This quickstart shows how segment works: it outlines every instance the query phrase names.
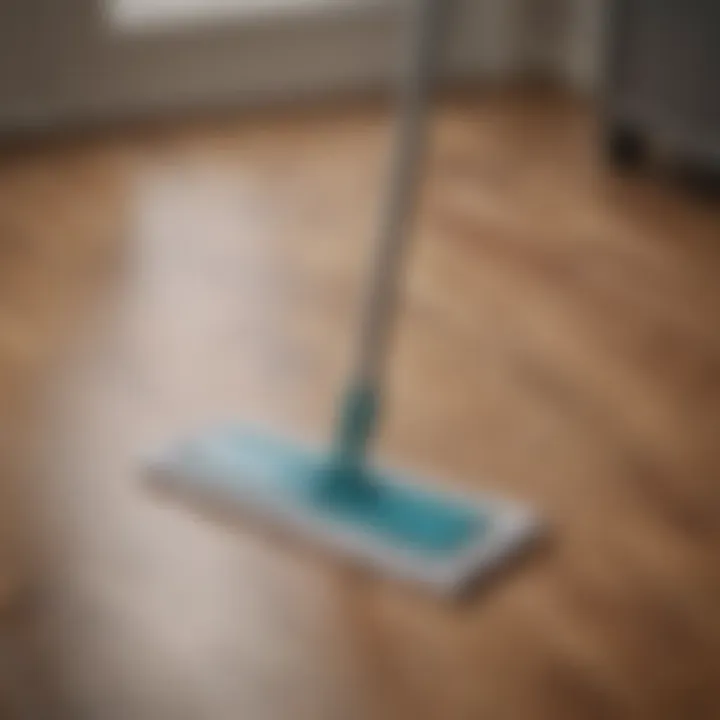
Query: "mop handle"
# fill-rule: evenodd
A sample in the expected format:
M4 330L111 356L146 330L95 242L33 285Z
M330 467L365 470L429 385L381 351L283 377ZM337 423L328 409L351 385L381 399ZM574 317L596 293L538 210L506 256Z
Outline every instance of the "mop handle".
M380 383L397 304L399 278L404 252L410 238L412 218L414 214L426 144L427 119L434 68L440 0L414 0L415 4L408 65L401 89L400 109L390 172L390 181L386 202L378 231L377 245L371 268L371 278L361 328L357 378L362 386L375 389Z

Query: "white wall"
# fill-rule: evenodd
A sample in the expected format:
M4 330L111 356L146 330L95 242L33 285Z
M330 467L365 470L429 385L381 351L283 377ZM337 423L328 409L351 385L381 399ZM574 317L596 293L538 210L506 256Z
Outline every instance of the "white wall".
M96 0L16 0L0 6L0 126L51 123L70 119L109 116L184 106L196 102L231 104L248 103L310 93L366 88L388 83L397 72L402 26L402 2L390 0L352 7L330 14L303 13L283 19L269 15L241 23L189 28L174 32L116 33ZM447 72L453 76L509 78L535 64L579 84L592 84L597 7L603 0L453 0L445 57ZM538 3L554 6L544 25L536 20L544 14Z
M562 33L565 39L565 47L564 54L559 63L558 70L567 81L574 86L587 91L597 91L602 77L602 70L605 23L605 13L609 0L573 0L569 5L564 21Z
M604 23L604 11L608 0L524 0L524 31L522 44L526 54L525 66L579 90L593 92L600 82Z

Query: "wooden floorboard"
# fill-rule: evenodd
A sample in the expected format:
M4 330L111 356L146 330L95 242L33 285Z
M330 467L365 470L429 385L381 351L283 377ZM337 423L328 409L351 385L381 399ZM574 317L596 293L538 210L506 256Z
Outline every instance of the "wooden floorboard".
M624 178L610 172L597 156L592 113L574 100L547 94L500 93L445 102L438 115L388 378L387 413L378 446L383 455L436 474L447 487L485 488L534 504L550 529L543 547L460 605L449 606L391 582L375 579L278 536L258 532L224 513L156 493L140 478L141 457L195 428L236 416L310 438L328 435L335 397L347 370L388 145L388 115L377 105L197 122L27 147L0 160L0 715L12 718L218 718L401 718L550 720L596 718L708 719L720 717L720 329L720 210L656 171Z

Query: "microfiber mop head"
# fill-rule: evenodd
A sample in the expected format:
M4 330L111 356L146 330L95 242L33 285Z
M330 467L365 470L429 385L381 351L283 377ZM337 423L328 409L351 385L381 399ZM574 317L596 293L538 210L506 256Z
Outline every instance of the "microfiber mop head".
M368 468L348 468L311 449L250 428L223 428L182 444L150 466L153 476L163 481L172 482L224 498L260 519L274 522L382 572L428 585L440 593L455 593L518 550L533 533L537 524L530 514L518 506L483 495L448 493L430 488L428 482L413 475Z

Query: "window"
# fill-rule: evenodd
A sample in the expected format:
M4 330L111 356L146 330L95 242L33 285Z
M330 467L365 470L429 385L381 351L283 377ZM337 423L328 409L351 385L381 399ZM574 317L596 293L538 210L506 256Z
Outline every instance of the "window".
M369 5L373 0L110 0L111 8L110 18L120 27L126 29L202 23L271 15L278 15L308 12L323 12L348 6ZM376 2L387 2L387 0L374 0Z

